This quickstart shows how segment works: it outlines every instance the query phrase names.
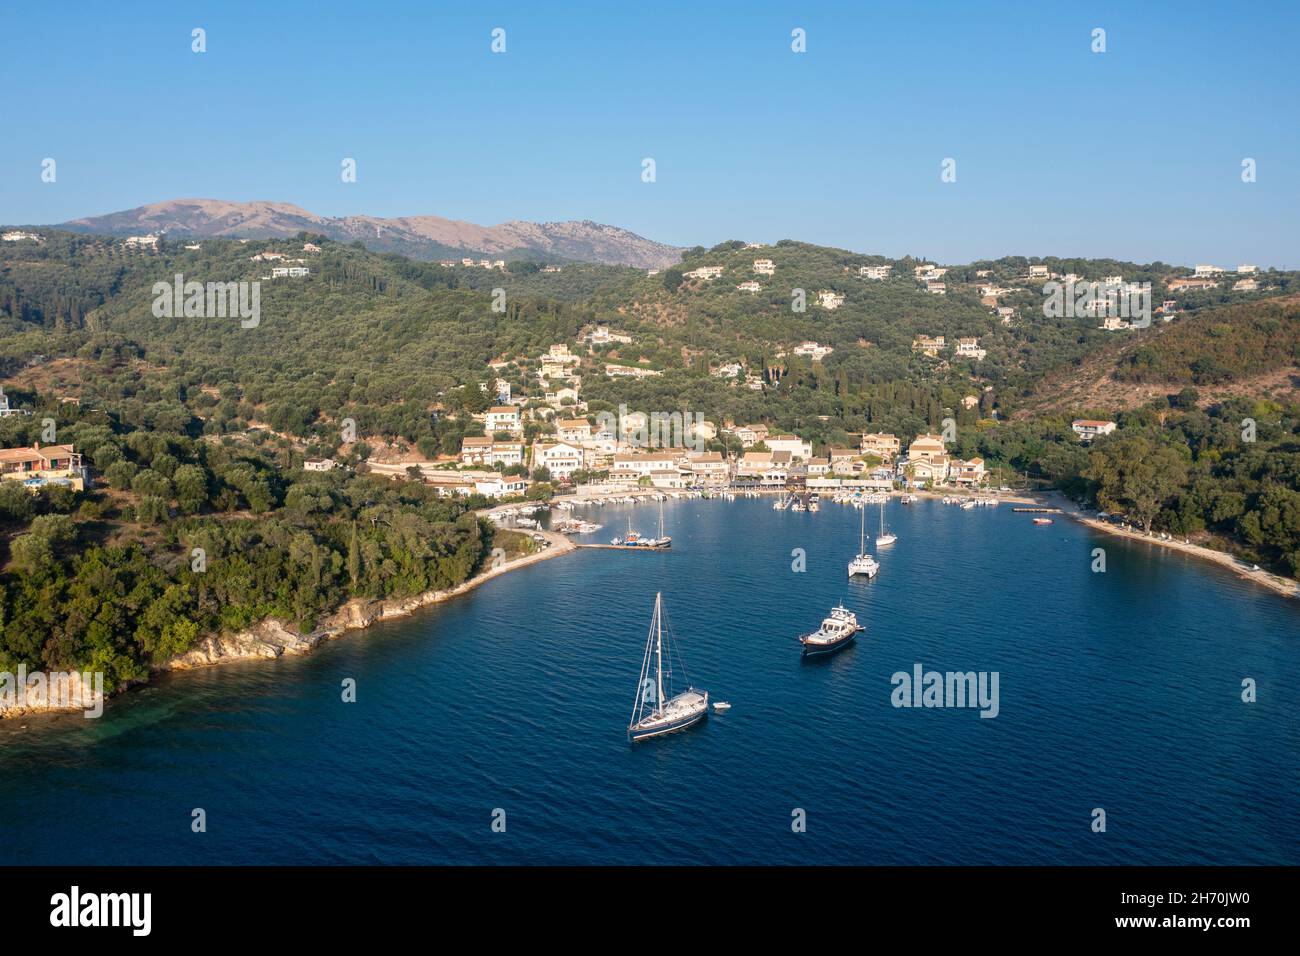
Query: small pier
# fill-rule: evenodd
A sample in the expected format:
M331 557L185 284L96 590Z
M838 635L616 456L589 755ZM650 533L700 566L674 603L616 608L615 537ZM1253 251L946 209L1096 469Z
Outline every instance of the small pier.
M670 553L672 548L662 548L640 545L622 545L595 543L576 543L575 546L581 549L594 549L617 550L634 551L650 553Z
M1016 507L1011 510L1016 513L1060 514L1063 512L1058 508L1034 507Z

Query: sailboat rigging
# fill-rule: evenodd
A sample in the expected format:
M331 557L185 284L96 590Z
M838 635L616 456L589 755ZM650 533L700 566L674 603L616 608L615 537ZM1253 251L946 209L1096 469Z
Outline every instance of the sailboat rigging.
M665 693L671 694L671 646L669 650L668 687L665 691L664 646L662 596L658 591L648 636L632 714L628 728L628 738L633 742L686 729L708 715L708 692L691 687L676 695L665 698Z

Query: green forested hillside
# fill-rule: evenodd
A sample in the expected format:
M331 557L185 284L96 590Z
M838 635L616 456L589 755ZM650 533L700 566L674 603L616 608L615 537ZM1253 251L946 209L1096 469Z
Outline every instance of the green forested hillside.
M427 457L456 453L500 375L522 396L540 399L539 356L557 342L581 355L582 396L590 410L697 411L712 421L762 422L824 445L851 443L862 430L892 431L906 441L954 419L957 456L981 455L996 474L1056 485L1161 530L1199 536L1295 574L1300 567L1300 409L1246 395L1202 406L1175 387L1131 411L1082 406L1010 419L1052 373L1076 368L1118 340L1092 320L1044 318L1041 292L1022 283L1002 301L1018 313L1005 324L979 298L980 283L1013 285L1025 274L1029 260L1011 259L949 267L946 296L932 295L913 279L914 259L895 260L889 280L867 282L856 269L887 260L792 241L752 250L737 242L688 252L681 266L653 275L633 269L573 264L550 274L516 261L505 272L416 262L314 237L271 241L205 240L197 251L165 240L157 251L128 250L121 241L55 232L44 241L0 246L0 378L12 403L35 414L0 420L0 446L32 445L49 423L91 463L101 483L84 493L1 484L0 666L93 667L128 681L208 631L242 627L270 615L308 628L347 597L404 595L465 580L492 544L465 504L439 501L427 487L343 472L303 473L302 456L337 453L344 419L355 420L359 439L347 459L357 464L374 441L402 442ZM1208 308L1129 336L1116 379L1223 387L1297 358L1295 303L1240 294L1226 311ZM260 322L245 329L237 318L158 318L152 286L180 273L189 281L261 281ZM1171 270L1162 264L1045 260L1053 270L1162 283ZM1073 414L1118 418L1119 432L1086 448L1068 427ZM264 250L306 260L311 276L265 280L273 263L250 261ZM634 340L589 349L579 338L600 322ZM605 362L656 368L662 375L638 380L605 378ZM919 335L945 335L949 345L934 358L911 349ZM977 337L985 358L957 357L951 346L961 336ZM805 339L834 349L819 362L792 352ZM711 373L737 361L759 389ZM832 312L816 305L820 290L842 293L845 304ZM702 264L724 268L712 282L683 278ZM1294 276L1269 274L1274 296L1290 287ZM753 274L759 257L775 262L774 276ZM552 429L545 420L527 423L528 438ZM204 572L190 569L195 547L207 556ZM749 279L761 283L757 294L735 288ZM496 290L504 290L504 312L492 309ZM803 289L805 310L791 307Z

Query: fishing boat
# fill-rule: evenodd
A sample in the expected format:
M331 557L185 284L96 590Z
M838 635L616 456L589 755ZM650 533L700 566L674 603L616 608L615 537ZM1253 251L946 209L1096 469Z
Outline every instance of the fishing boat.
M848 645L864 627L858 624L855 613L839 605L831 609L830 614L822 621L818 631L800 636L799 640L803 646L802 655L806 656L833 653Z
M612 538L610 543L616 546L636 546L640 544L641 540L640 533L632 529L630 515L628 521L628 531L624 536Z
M884 504L882 503L880 509L880 533L876 536L875 541L877 548L893 544L897 540L897 536L886 531L884 520Z
M848 577L852 578L856 575L863 575L869 579L875 576L880 570L880 566L873 556L865 552L865 507L861 511L860 544L859 553L848 563Z
M628 728L628 739L633 742L687 729L707 716L709 702L707 691L690 687L675 696L671 696L672 664L672 646L668 650L668 661L665 669L665 642L663 625L662 592L656 594L655 606L648 636L632 714ZM686 676L678 655L678 665Z

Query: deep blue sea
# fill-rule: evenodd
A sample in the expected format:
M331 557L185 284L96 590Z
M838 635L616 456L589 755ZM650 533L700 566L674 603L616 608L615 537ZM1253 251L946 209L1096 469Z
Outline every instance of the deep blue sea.
M844 567L858 545L858 512L826 502L819 514L774 512L769 500L668 502L664 518L675 547L666 555L588 549L510 573L448 603L341 638L305 657L178 673L110 702L101 720L67 716L0 722L0 864L476 863L1231 864L1300 863L1300 605L1193 558L1101 535L1063 519L1043 528L1005 506L964 511L932 501L886 507L898 543L884 551L878 578L847 582ZM734 708L684 733L630 746L625 735L656 590L660 590L691 681ZM983 720L975 709L904 709L891 706L891 675L920 663L926 670L999 672L999 716ZM796 639L841 599L868 625L856 645L829 659L802 661ZM646 505L589 509L606 527L590 541L624 532L629 511L643 532L656 531L657 511ZM357 680L357 703L341 702L343 679ZM1094 547L1106 549L1107 572L1092 573ZM1258 702L1241 701L1245 677L1257 681ZM206 811L206 833L191 832L193 809ZM1105 809L1106 833L1092 832L1093 808ZM791 571L794 548L805 549L807 571ZM795 809L805 812L806 832L792 832ZM491 828L496 808L504 811L505 832Z

